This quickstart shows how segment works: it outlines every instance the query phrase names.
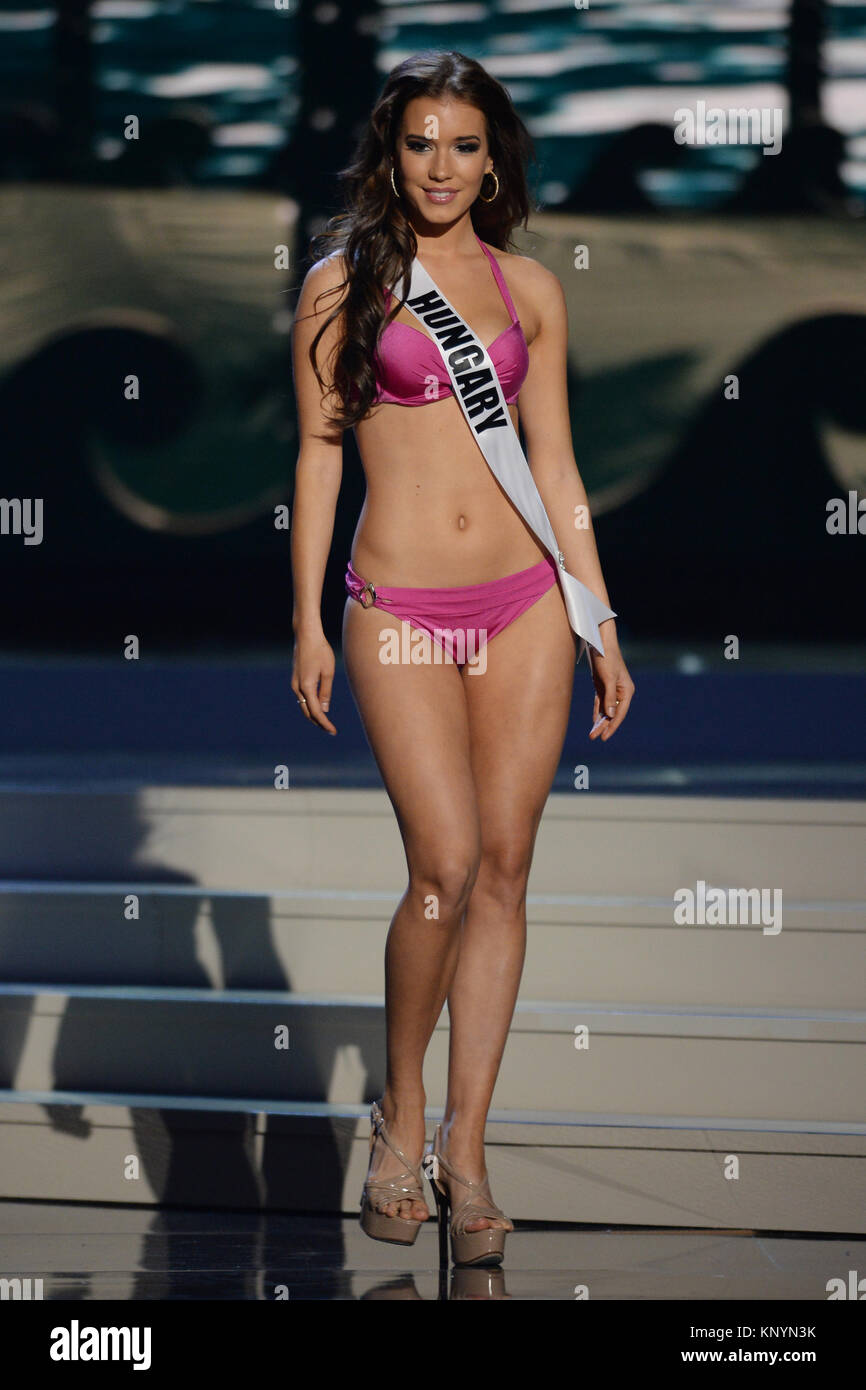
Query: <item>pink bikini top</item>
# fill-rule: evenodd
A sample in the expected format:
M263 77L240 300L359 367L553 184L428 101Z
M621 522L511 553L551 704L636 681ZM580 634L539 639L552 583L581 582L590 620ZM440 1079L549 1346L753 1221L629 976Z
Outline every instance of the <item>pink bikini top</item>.
M376 359L378 392L374 404L391 403L409 406L424 405L453 393L450 379L437 345L422 330L401 322L392 321L382 334ZM514 403L525 380L529 366L528 348L510 293L497 260L476 234L476 238L490 261L494 276L512 319L511 323L487 349L508 404ZM424 392L432 376L438 383L438 396L431 397ZM391 292L386 290L386 311L390 308Z

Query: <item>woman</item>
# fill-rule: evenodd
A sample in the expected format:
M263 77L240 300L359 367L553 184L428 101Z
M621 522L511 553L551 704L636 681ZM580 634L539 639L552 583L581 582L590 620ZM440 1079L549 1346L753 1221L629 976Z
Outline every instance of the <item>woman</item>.
M292 530L295 647L292 685L306 719L335 735L328 713L335 661L321 624L321 592L341 476L341 431L354 427L368 487L347 574L342 651L350 686L398 821L410 880L390 926L385 955L387 1074L382 1102L373 1104L370 1164L362 1198L362 1226L374 1238L410 1243L428 1216L420 1168L425 1142L423 1057L446 998L451 1023L447 1100L426 1167L438 1204L441 1250L450 1208L452 1255L457 1263L498 1263L511 1222L492 1201L484 1159L485 1123L518 992L525 951L525 893L536 833L562 750L571 703L576 638L558 585L556 564L493 474L463 412L438 345L413 312L386 292L410 283L415 256L446 300L489 352L513 425L522 425L534 480L561 544L560 560L611 614L572 445L566 390L567 321L564 295L558 279L532 259L503 251L513 227L529 216L526 169L531 142L504 89L475 62L455 52L429 52L407 59L391 72L344 178L348 207L316 241L314 254L331 249L305 276L292 336L300 436ZM608 739L624 720L633 691L611 617L599 624L591 661L595 693L593 738ZM481 615L477 632L464 619Z

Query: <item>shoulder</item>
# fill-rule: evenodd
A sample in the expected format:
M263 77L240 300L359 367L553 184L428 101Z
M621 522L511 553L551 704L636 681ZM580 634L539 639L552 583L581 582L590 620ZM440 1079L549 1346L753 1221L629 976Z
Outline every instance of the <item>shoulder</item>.
M342 252L336 251L316 262L307 272L302 285L299 306L303 304L303 312L331 312L341 300L342 296L337 292L347 290L346 263ZM319 309L315 307L321 296L325 297Z
M493 253L505 274L520 290L525 288L528 294L546 293L555 295L557 290L561 290L561 285L557 276L532 257L515 253L505 252L491 245L488 249Z
M539 319L543 320L551 317L555 319L561 318L565 313L565 294L560 280L555 273L531 257L517 256L513 258L520 263L520 273L524 277L522 283L525 287L525 292L538 313Z
M558 276L532 257L513 253L507 253L491 247L503 272L523 322L533 327L532 338L544 327L561 327L567 317L565 294Z

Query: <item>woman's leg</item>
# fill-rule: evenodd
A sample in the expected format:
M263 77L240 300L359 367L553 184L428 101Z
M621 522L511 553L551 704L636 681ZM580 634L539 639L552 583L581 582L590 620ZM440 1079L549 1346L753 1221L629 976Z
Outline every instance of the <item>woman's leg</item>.
M376 607L365 608L350 598L344 612L343 655L349 683L396 815L406 854L409 884L391 922L385 953L387 1070L382 1109L391 1137L413 1162L422 1156L424 1140L423 1058L442 1009L456 959L459 929L477 871L480 851L480 832L470 756L466 692L457 666L450 664L382 664L379 632L402 627L399 621ZM374 1155L376 1176L395 1176L401 1165L383 1144ZM386 1213L422 1220L427 1207L405 1200L384 1206ZM432 657L432 640L424 634L423 639Z
M486 1119L515 1005L524 962L526 933L525 896L537 829L558 766L570 712L576 656L575 641L557 584L488 644L486 672L473 676L464 668L472 765L481 823L481 861L461 931L458 957L448 996L450 1035L448 1093L442 1131L443 1149L457 1170L474 1180L485 1174L483 1141ZM481 1218L466 1223L469 1231L503 1223ZM458 1202L467 1191L458 1187L452 1196Z

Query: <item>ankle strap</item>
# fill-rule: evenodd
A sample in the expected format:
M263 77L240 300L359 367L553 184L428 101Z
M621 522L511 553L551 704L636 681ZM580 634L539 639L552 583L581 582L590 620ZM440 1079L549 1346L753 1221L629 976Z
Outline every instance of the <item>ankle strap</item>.
M423 1188L421 1169L421 1164L413 1164L402 1150L392 1142L386 1127L383 1114L378 1102L373 1100L370 1118L374 1137L379 1137L397 1158L404 1163L408 1173L415 1177L419 1187Z
M451 1203L451 1229L459 1234L471 1210L483 1217L508 1220L503 1211L492 1202L492 1198L484 1197L484 1187L488 1188L489 1180L487 1176L480 1182L475 1182L466 1178L454 1169L452 1165L438 1152L438 1146L431 1151L436 1164L442 1167L449 1178L469 1189L467 1196L455 1207ZM436 1140L438 1145L439 1132L437 1127Z

